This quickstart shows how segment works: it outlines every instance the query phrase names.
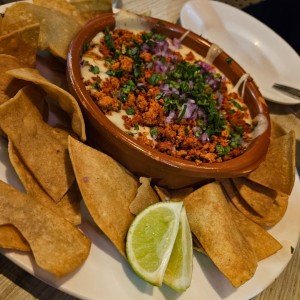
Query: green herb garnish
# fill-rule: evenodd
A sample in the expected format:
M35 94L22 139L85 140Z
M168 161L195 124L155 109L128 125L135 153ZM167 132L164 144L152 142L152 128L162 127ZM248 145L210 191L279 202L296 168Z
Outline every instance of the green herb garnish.
M222 157L230 153L230 147L228 146L223 147L222 145L216 145L216 152L220 158L221 157Z
M126 112L127 115L134 115L135 111L134 107L131 107L127 109Z
M150 134L153 139L154 139L158 136L158 132L157 127L152 127L150 130Z
M95 66L91 65L89 69L89 71L93 73L94 74L99 74L100 72L100 70L98 66Z

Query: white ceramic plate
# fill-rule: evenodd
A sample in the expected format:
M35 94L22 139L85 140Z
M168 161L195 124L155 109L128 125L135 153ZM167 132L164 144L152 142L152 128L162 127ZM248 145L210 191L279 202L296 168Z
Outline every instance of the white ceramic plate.
M297 174L294 188L290 197L287 211L283 219L269 231L284 247L274 255L260 262L253 278L237 289L233 288L227 280L207 257L194 251L194 267L191 287L184 293L177 293L165 286L160 288L151 286L139 278L132 270L128 263L118 252L109 240L89 222L89 216L83 206L84 221L81 226L82 231L92 240L91 252L86 262L75 272L59 280L39 268L35 263L31 254L5 250L0 250L4 255L20 267L46 283L69 294L82 299L130 300L134 299L145 300L161 300L166 299L187 300L202 299L219 300L223 299L232 300L247 300L258 294L275 280L287 265L292 256L291 247L296 247L300 231L300 207L299 203L300 189L299 178ZM8 157L6 140L0 137L0 179L22 190L22 187L11 165Z
M300 88L300 58L296 52L278 35L268 27L253 17L239 9L221 2L206 0L190 0L182 8L180 15L180 21L183 27L192 31L217 44L243 67L254 79L260 89L262 94L267 100L283 104L300 104L300 101L288 96L272 88L273 83L279 83Z
M299 203L300 189L299 178L297 174L294 188L290 197L288 209L283 219L269 231L284 247L274 255L260 262L254 277L238 289L233 288L227 280L207 257L195 251L193 275L191 287L184 293L177 293L166 286L160 288L152 286L141 279L134 273L128 263L118 252L109 240L90 222L90 218L84 206L82 207L83 215L82 230L92 241L91 251L87 260L78 270L59 280L39 268L35 263L31 254L5 250L0 250L4 255L20 267L46 283L69 294L82 299L129 300L135 299L144 300L162 300L167 299L186 300L203 299L218 300L222 299L233 300L248 300L259 293L275 280L292 258L291 247L296 247L300 231L300 207ZM8 157L6 140L0 136L0 179L23 191L22 187L11 165ZM43 58L43 63L38 62L37 66L41 73L52 82L61 85L65 84L65 78L55 71L48 69Z

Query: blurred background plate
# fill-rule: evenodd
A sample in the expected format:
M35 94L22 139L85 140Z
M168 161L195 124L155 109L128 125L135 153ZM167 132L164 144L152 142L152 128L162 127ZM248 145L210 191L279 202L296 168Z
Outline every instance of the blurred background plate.
M272 88L273 83L277 82L298 88L300 88L300 59L296 51L271 29L253 17L241 10L237 8L221 2L206 0L191 0L184 4L181 10L180 17L180 22L183 27L192 31L217 44L243 67L253 78L259 87L262 94L267 100L278 103L288 105L300 104L300 101L284 94Z

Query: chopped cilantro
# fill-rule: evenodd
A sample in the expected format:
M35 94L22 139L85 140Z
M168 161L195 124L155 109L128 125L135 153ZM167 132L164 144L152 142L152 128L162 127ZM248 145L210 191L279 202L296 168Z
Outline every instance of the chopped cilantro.
M234 128L237 133L241 135L243 134L244 130L242 126L237 126Z
M187 105L183 105L182 109L179 116L178 117L178 121L180 122L185 114L187 109Z
M123 84L121 88L121 92L127 95L131 92L133 92L134 91L136 87L135 83L131 80L129 80L124 84Z
M122 44L121 52L122 54L126 54L126 45Z
M155 100L158 100L162 98L164 94L162 93L164 92L160 92L160 94L159 92L155 98Z
M110 31L108 27L106 27L104 31L104 41L107 48L112 51L115 50L115 47L113 42L112 35L111 36Z
M230 147L228 146L223 147L222 145L216 145L216 152L220 158L221 157L222 157L230 153Z
M226 58L226 63L229 65L233 62L233 58L229 57Z
M100 72L100 70L98 66L95 66L91 65L89 69L90 72L94 74L99 74Z
M84 43L82 47L82 51L83 53L87 51L88 51L89 47L89 44L88 43Z
M153 139L156 139L158 135L158 132L157 127L152 127L150 130L150 134Z
M157 85L159 81L161 78L161 76L157 74L152 74L152 76L147 80L149 84L153 85Z
M118 70L110 70L106 71L106 74L110 76L115 76L113 77L121 78L123 75L124 77L125 71L121 69L116 69Z
M127 109L126 112L127 115L134 115L135 111L134 107L131 107Z
M186 126L185 125L184 131L186 136L190 135L189 134L189 128Z
M100 87L100 83L97 81L92 84L93 88L98 90Z
M231 99L232 102L235 107L240 110L244 111L246 109L241 105L236 101L237 100Z

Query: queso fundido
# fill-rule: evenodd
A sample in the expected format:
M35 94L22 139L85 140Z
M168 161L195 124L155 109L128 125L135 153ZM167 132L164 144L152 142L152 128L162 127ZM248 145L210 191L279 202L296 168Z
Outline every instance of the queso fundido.
M248 108L238 90L239 86L247 81L247 75L235 86L210 62L211 58L204 58L182 44L184 36L180 39L171 39L153 30L140 31L117 28L113 30L106 29L102 32L98 33L89 44L85 45L81 61L81 73L85 86L92 98L106 116L116 125L142 143L159 151L175 157L193 161L197 164L225 161L241 155L255 136L257 120L252 120Z

